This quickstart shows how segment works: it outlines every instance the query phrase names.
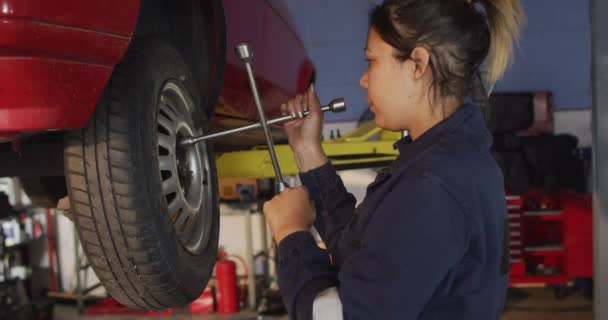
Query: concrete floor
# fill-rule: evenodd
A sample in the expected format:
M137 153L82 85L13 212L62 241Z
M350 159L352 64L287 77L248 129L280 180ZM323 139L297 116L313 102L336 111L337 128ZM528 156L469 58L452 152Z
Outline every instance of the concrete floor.
M556 300L551 290L544 288L527 288L517 290L516 298L510 299L506 310L501 320L593 320L592 302L577 293L562 300ZM167 319L184 320L188 319L203 320L230 320L253 319L245 317L246 313L241 313L235 316L222 316L214 314L203 314L193 315L185 314L166 317L106 316L79 316L74 306L60 305L56 305L54 315L56 320L79 320L83 319L94 320L132 320L155 319ZM279 320L288 320L287 315L276 319Z
M511 298L508 303L507 308L501 320L593 320L593 302L579 294L574 294L562 300L558 300L554 298L553 291L546 288L527 288L525 289L516 289L516 293L509 296L517 296L520 298Z

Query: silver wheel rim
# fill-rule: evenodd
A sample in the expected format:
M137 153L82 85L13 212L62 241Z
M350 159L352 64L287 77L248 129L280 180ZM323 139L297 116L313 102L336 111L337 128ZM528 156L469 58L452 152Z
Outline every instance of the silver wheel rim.
M200 253L207 246L213 217L212 212L212 190L210 178L210 168L207 146L201 143L188 147L179 146L176 141L187 136L193 136L202 134L202 130L195 127L192 115L195 105L189 94L176 81L168 81L162 89L157 110L157 134L159 165L163 195L166 205L167 212L181 244L190 252L194 254Z

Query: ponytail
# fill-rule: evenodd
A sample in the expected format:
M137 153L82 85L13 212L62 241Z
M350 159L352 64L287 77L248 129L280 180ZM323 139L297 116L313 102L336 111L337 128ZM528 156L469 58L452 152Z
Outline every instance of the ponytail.
M384 0L382 4L373 8L370 14L370 24L383 40L395 49L395 56L400 62L410 58L412 49L419 46L425 47L430 53L433 78L430 88L437 97L454 97L461 101L466 97L475 93L482 82L492 84L502 76L510 61L513 51L514 42L519 38L520 28L525 19L520 0ZM479 82L481 65L487 70L488 75Z
M513 52L513 45L519 39L521 26L525 21L525 16L519 0L480 0L486 11L490 34L491 41L488 59L489 82L493 83L501 78L510 62Z

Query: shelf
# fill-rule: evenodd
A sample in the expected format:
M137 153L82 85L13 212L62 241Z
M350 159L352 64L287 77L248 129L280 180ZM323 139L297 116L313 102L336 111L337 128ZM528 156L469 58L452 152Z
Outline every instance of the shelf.
M547 246L531 246L525 247L524 251L527 255L534 256L557 256L562 255L564 254L564 250L563 246L559 245L551 245Z
M526 211L524 212L524 216L560 216L564 213L560 210L543 210L541 211Z
M66 292L50 291L46 294L49 298L67 300L76 300L78 299L78 295L74 293ZM88 295L82 295L84 301L85 300L97 300L101 299L97 296L91 295L86 294Z
M540 252L559 251L563 251L563 246L561 245L546 245L542 246L529 246L524 249L528 252Z
M0 225L2 222L6 222L17 219L15 220L19 221L22 215L24 215L27 217L31 217L38 214L43 214L44 212L40 210L31 210L37 208L35 207L26 207L28 208L16 210L15 213L5 216L4 214L0 219Z
M560 210L548 210L546 211L525 211L524 214L524 218L534 219L538 219L546 221L561 221L563 218L563 212Z
M521 228L522 226L523 225L519 222L510 222L508 224L510 229L511 228Z
M6 250L12 250L24 247L34 242L42 239L46 237L45 235L41 235L41 236L27 240L26 241L14 244L8 245L5 246Z
M569 282L569 279L567 277L560 275L549 276L533 275L528 275L530 276L512 277L510 278L509 282L511 285L524 284L564 284Z
M13 220L19 220L20 218L21 213L17 213L6 216L2 216L0 219L0 225L4 222L9 222Z

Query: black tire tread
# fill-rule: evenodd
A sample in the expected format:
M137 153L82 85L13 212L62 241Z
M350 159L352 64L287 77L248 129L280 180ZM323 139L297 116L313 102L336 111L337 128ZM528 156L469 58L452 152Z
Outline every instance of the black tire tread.
M183 294L180 281L171 273L170 264L165 255L161 254L160 245L154 236L154 230L135 208L140 207L145 200L138 191L147 189L135 176L134 163L138 162L130 148L128 108L121 104L122 91L116 88L124 88L131 68L137 66L133 57L138 55L142 49L132 45L121 63L116 68L91 120L88 127L80 131L69 132L66 137L65 158L66 178L76 224L82 245L95 271L112 296L125 305L136 308L157 310L190 302L192 298Z

